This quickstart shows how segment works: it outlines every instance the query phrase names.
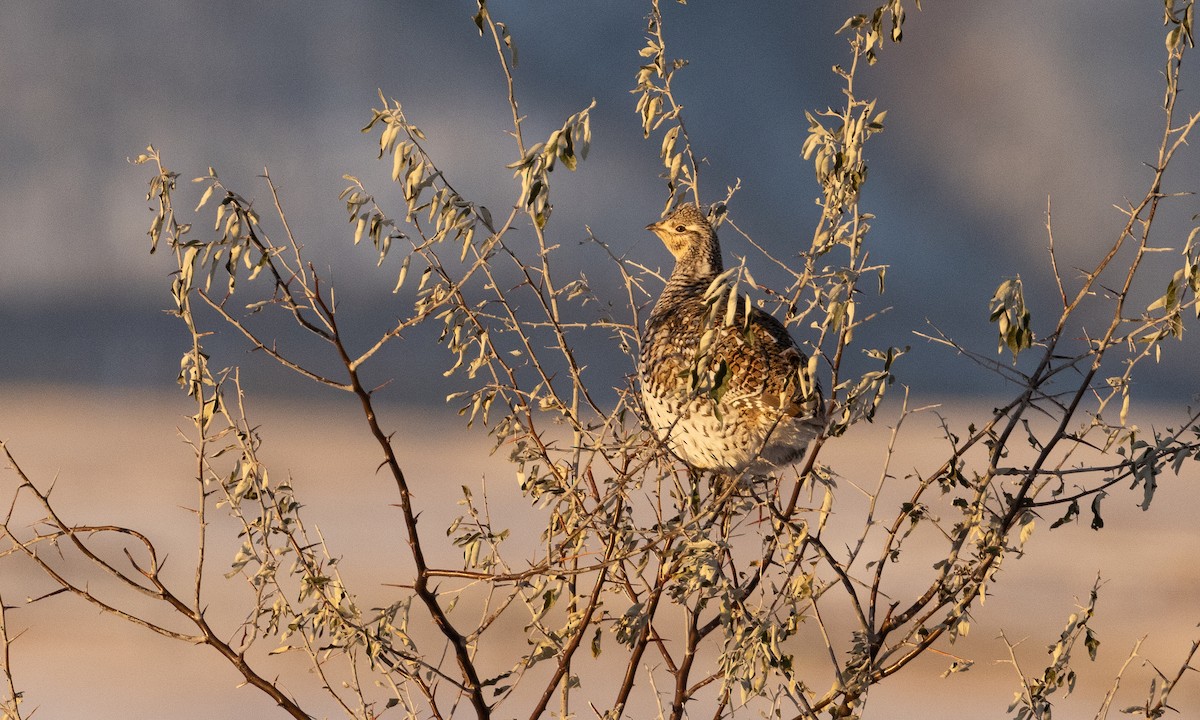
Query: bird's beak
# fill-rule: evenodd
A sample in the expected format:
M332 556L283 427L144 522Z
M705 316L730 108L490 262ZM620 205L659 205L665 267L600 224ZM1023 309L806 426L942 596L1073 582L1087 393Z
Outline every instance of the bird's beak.
M661 221L649 224L645 228L646 230L657 233L661 225Z

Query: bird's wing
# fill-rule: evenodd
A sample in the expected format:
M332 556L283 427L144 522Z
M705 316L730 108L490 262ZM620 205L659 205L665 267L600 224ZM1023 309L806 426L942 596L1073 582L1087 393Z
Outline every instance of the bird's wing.
M718 351L722 359L729 363L731 376L734 383L729 390L731 403L759 404L791 416L810 415L815 411L814 404L819 404L820 391L815 382L802 382L801 374L807 372L807 358L794 341L783 324L766 312L753 307L744 332L730 335L721 345Z

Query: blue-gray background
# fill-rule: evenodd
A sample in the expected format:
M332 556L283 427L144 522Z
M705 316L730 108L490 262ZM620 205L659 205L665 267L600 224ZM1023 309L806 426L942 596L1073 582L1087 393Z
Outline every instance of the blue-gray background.
M359 133L382 92L401 101L460 192L484 204L503 208L514 196L504 88L492 48L471 23L474 2L208 3L48 2L7 6L0 42L0 380L118 387L171 384L185 337L162 309L168 305L166 258L147 254L145 186L150 171L125 162L152 142L185 180L215 166L227 184L269 208L269 196L256 176L267 166L282 190L293 228L346 291L348 311L360 319L392 317L394 269L375 272L369 249L349 250L352 234L337 196L345 173L361 176L386 201L388 164L375 161L376 139ZM1046 257L1045 207L1052 195L1060 265L1068 276L1097 259L1123 224L1113 205L1144 194L1161 124L1162 25L1160 4L1021 1L933 4L909 16L904 43L884 47L880 64L863 71L858 91L889 111L886 131L868 144L870 174L863 205L878 216L870 240L873 260L891 265L887 296L865 302L894 309L869 330L868 345L915 345L912 357L898 368L902 382L945 393L997 389L993 378L910 334L934 324L976 349L995 354L994 329L986 323L987 302L998 283L1019 273L1025 281L1037 330L1053 319L1056 296ZM812 235L816 183L798 153L807 125L804 114L842 101L830 65L847 59L844 41L833 32L860 4L696 2L686 7L664 2L669 53L692 61L676 82L692 137L704 157L706 201L718 199L736 178L743 182L733 210L740 225L779 253ZM553 238L572 248L586 226L616 249L654 267L670 259L642 226L656 218L666 194L658 177L658 137L643 141L630 89L640 58L647 4L531 1L493 3L491 12L509 25L518 45L517 87L531 143L595 98L593 153L575 174L555 173ZM1135 379L1153 395L1190 395L1197 390L1185 347ZM1176 200L1158 244L1180 246L1196 202ZM1195 157L1184 156L1171 178L1173 191L1200 187ZM395 396L424 401L442 397L443 387L414 383L399 385ZM440 367L444 359L411 342L407 361ZM727 231L726 253L746 254L746 244ZM199 189L186 182L180 206L189 208ZM605 368L617 384L630 367ZM240 345L224 361L243 362Z

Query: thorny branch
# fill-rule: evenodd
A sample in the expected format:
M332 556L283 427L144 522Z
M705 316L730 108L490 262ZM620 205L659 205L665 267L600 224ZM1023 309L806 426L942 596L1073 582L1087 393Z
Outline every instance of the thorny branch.
M810 130L798 151L815 169L819 192L812 236L788 256L770 250L736 223L735 184L713 207L714 220L732 227L762 259L791 278L782 292L755 283L743 263L737 274L794 328L811 328L812 371L828 378L828 426L798 466L764 477L701 473L680 466L643 427L638 389L587 367L582 350L597 342L616 343L635 362L642 312L664 277L637 260L620 256L588 228L584 247L610 269L622 299L607 299L560 254L564 231L551 222L550 171L586 160L595 101L569 117L542 142L528 142L516 81L517 47L512 31L480 0L473 21L495 52L513 125L515 201L501 214L463 197L428 152L423 131L385 95L364 131L379 132L379 157L391 159L394 189L378 197L353 176L342 195L357 244L366 237L387 269L398 260L395 324L373 338L352 337L333 290L308 261L269 173L262 174L285 242L276 243L250 200L226 188L209 167L198 209L217 196L215 240L200 240L174 215L175 180L152 147L137 161L157 164L148 199L157 205L149 236L175 252L174 311L190 333L179 382L197 406L187 441L196 457L198 553L186 602L169 590L150 538L114 525L72 525L7 455L20 482L3 527L11 555L23 555L63 589L118 617L178 640L210 646L295 718L311 716L247 657L257 641L276 640L275 653L300 652L340 713L365 720L398 706L410 717L596 715L639 718L652 706L671 718L759 711L802 718L858 716L871 688L965 628L1005 557L1018 554L1040 511L1060 506L1072 520L1088 497L1097 523L1101 499L1123 482L1141 486L1148 506L1160 474L1200 455L1200 410L1175 429L1149 434L1126 422L1133 368L1183 331L1183 312L1197 309L1200 262L1189 236L1182 268L1159 301L1137 314L1127 307L1165 199L1164 176L1200 117L1175 117L1183 55L1191 40L1191 3L1169 3L1164 126L1151 181L1105 254L1073 289L1059 272L1047 202L1048 252L1062 306L1048 332L1038 337L1018 280L1004 283L993 298L992 318L1015 361L1010 367L937 332L926 336L1016 386L1015 396L963 432L941 421L950 455L928 472L914 472L892 517L895 454L912 409L907 389L875 481L840 477L824 456L856 423L874 420L905 348L866 348L860 341L881 311L867 308L865 285L883 287L886 268L869 259L871 215L860 206L869 139L883 130L886 113L858 95L861 77L886 43L901 39L905 3L893 0L845 22L850 62L835 66L845 103L807 116ZM208 318L249 342L260 355L325 388L352 395L396 492L413 578L390 587L392 602L365 612L344 582L322 535L308 532L290 482L270 481L236 370L212 371L206 349ZM515 468L519 490L546 524L526 536L532 549L514 562L510 527L463 483L462 513L446 534L463 555L461 567L438 567L408 476L377 406L378 394L362 378L422 323L438 327L462 390L446 398L487 431ZM702 156L688 134L676 77L688 63L669 55L662 7L652 0L633 93L645 136L659 140L668 207L686 196L701 203ZM231 641L205 618L205 567L211 563L209 512L223 506L239 523L242 545L231 565L248 583L254 604ZM190 629L181 632L102 599L43 548L66 546L122 585L167 605ZM911 532L922 523L934 526L945 542L925 589L901 596L889 584ZM278 348L269 306L307 333L337 371L320 370L305 347ZM1176 675L1161 675L1141 713L1158 718L1197 650L1194 645ZM18 497L31 499L45 517L29 535L10 527ZM819 644L825 672L801 676L794 649L809 639ZM13 715L19 698L12 679L5 607L0 603L0 637ZM1111 312L1102 333L1087 333L1078 317L1103 302ZM115 536L129 543L120 565L95 549L92 539ZM587 677L591 656L618 653L615 677ZM847 485L865 496L864 515L849 517L838 503ZM847 357L862 350L876 368L852 377ZM1022 675L1030 707L1048 695ZM848 545L830 540L854 522ZM518 624L524 631L518 644L502 633ZM431 632L413 631L415 618L427 619ZM829 619L851 618L848 633ZM1022 437L1032 450L1018 458Z

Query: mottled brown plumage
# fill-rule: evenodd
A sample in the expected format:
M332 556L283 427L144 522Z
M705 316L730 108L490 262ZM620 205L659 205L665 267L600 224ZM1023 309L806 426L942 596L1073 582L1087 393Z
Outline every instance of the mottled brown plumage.
M648 226L675 256L676 265L649 318L643 337L639 371L644 404L652 429L674 454L696 469L761 472L798 460L824 425L824 408L818 384L808 375L807 360L779 320L757 308L746 309L740 301L731 319L727 314L729 290L713 284L723 270L717 234L704 214L692 204L678 206L666 219Z

